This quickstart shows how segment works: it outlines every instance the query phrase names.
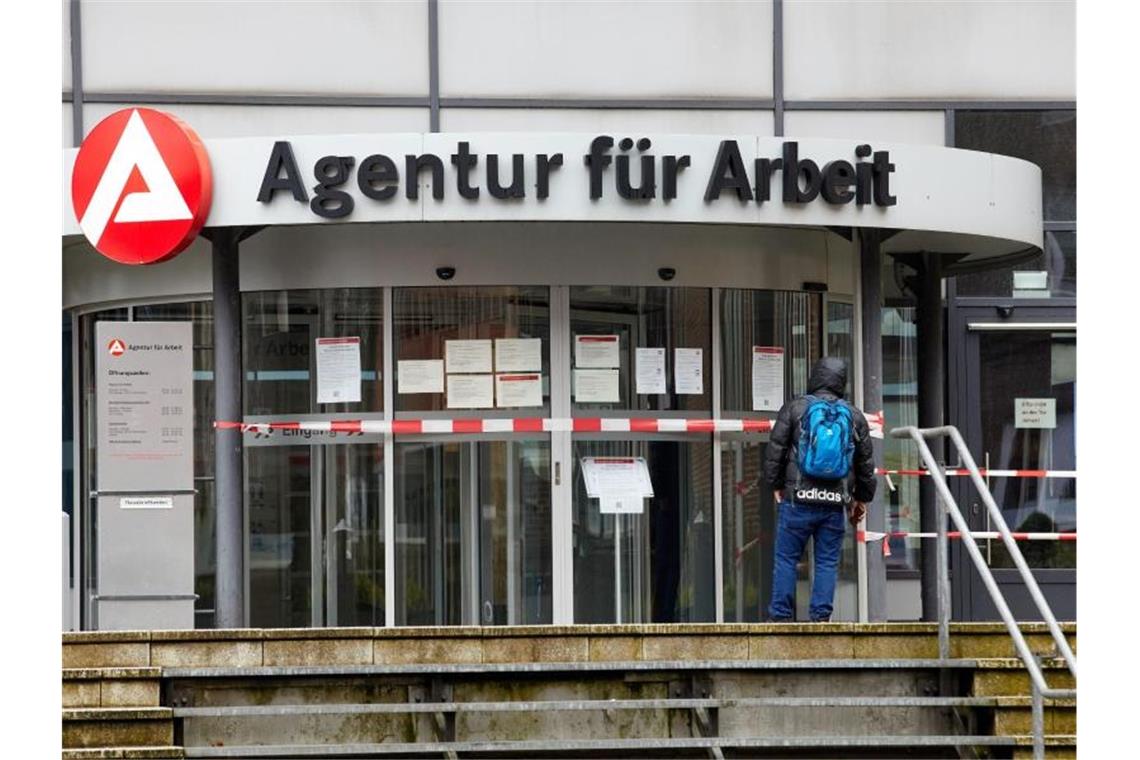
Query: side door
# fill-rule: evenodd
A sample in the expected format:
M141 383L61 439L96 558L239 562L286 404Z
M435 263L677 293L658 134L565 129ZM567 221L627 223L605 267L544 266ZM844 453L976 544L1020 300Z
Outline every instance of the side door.
M1017 544L1058 619L1076 618L1076 579L1077 532L1075 423L1076 419L1076 310L1066 306L1018 306L1010 318L1001 319L992 306L960 308L952 328L960 337L950 361L956 392L951 412L979 466L985 470L987 483L1011 531L1028 534ZM975 567L957 541L952 551L955 618L966 620L997 620L997 613ZM981 539L978 544L1017 620L1041 619L1000 539ZM967 477L955 478L955 496L974 531L994 531L987 510Z

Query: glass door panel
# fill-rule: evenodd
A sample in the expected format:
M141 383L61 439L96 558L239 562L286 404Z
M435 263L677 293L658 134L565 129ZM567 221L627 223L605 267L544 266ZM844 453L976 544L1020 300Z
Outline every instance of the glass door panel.
M313 528L312 511L314 480L312 470L313 446L283 446L250 449L246 458L247 504L249 519L248 589L249 621L252 627L307 627L313 625Z
M714 550L712 488L713 480L711 446L703 439L674 441L575 440L573 447L574 594L576 623L705 622L715 621ZM599 500L588 497L581 474L581 458L598 456L645 456L656 496L645 500L642 514L601 514Z
M552 620L550 443L540 440L512 440L508 441L451 441L396 444L396 621L398 625L542 624Z
M1076 332L1027 331L1023 332L986 332L978 335L979 371L978 402L981 464L992 470L1075 470ZM1012 532L1071 532L1077 529L1076 478L989 477L990 488ZM1030 568L1076 568L1076 541L1027 541L1019 546ZM987 556L992 567L1014 567L1001 541L987 541Z
M379 443L320 446L323 457L326 564L326 624L330 626L384 626L384 482L383 446Z

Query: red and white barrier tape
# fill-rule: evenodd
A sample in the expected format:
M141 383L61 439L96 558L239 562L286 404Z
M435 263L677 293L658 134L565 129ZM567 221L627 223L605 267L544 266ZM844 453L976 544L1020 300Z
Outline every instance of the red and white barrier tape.
M982 477L1039 478L1076 478L1078 473L1074 470L1011 469L1006 470L978 468ZM876 470L877 474L888 476L929 476L929 471L922 469L886 469L880 468ZM970 471L962 467L943 470L945 476L968 476Z
M902 531L880 532L865 530L856 531L857 542L864 543L882 540L888 537L897 538L936 538L938 534L934 532L918 532ZM1077 532L1010 532L1014 539L1021 541L1041 541L1045 540L1060 541L1077 541ZM1001 533L994 531L974 531L969 534L976 539L1001 539ZM962 533L958 531L948 531L947 536L951 539L961 539Z
M868 423L870 436L876 438L884 439L885 419L885 414L882 410L876 413L870 412L865 412L864 415Z
M267 434L277 430L286 430L356 434L478 434L482 433L603 432L661 433L764 432L770 432L773 422L769 419L698 419L676 418L488 418L481 419L336 420L310 421L252 422L215 421L214 426L220 429L239 429L243 432Z

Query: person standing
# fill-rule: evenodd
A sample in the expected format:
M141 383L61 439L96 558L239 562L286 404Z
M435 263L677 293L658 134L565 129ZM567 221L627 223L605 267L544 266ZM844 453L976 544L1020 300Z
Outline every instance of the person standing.
M832 613L838 566L847 520L856 526L866 513L866 504L872 500L877 486L869 426L863 414L844 400L847 376L847 362L837 357L823 357L812 367L806 394L782 405L771 432L764 461L764 477L773 492L778 508L772 592L767 618L773 622L793 621L796 568L809 538L814 542L814 576L809 611L812 622L829 622Z

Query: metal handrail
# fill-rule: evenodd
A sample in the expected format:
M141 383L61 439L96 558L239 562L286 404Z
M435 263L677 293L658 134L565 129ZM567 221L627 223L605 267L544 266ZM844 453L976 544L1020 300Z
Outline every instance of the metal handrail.
M954 443L960 459L988 511L992 524L996 528L1018 572L1038 610L1047 625L1056 647L1072 676L1076 678L1076 659L997 505L959 431L953 426L920 429L911 425L890 430L891 437L901 439L910 438L915 442L938 492L940 502L955 524L965 546L1013 640L1016 651L1029 673L1032 686L1033 732L1034 758L1044 759L1044 699L1076 698L1076 689L1049 688L1036 657L1030 649L971 532L969 525L950 492L942 467L937 463L927 443L927 438L948 438ZM949 659L949 640L950 598L946 521L940 517L938 521L937 555L938 575L937 579L939 654L941 659Z

